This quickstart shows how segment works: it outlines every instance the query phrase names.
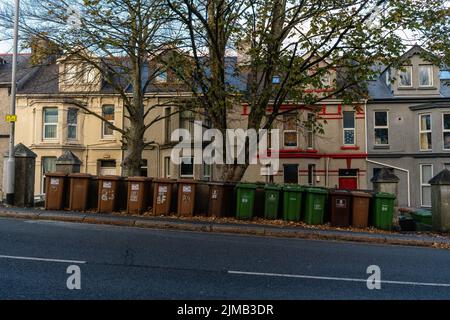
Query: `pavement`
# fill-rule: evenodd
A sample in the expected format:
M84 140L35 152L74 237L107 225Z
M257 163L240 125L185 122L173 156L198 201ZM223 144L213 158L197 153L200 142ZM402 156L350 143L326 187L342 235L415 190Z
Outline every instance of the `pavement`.
M171 217L138 216L122 214L109 214L87 213L67 211L48 211L37 208L20 208L0 206L0 217L39 220L46 220L121 226L169 230L178 230L217 233L237 234L306 239L317 240L346 241L398 245L443 248L450 249L450 234L425 232L393 232L370 229L335 228L320 226L308 226L304 224L295 224L281 221L271 222L264 220L253 221L249 222L235 219L216 219L200 217L185 218Z
M172 230L162 230L33 219L0 218L0 299L175 299L192 300L201 299L236 300L271 299L331 299L336 300L363 299L450 299L450 251L441 249L405 246L328 241ZM374 266L380 269L378 283L381 289L369 289L367 281ZM70 290L66 283L73 284L71 278L77 268L79 289ZM196 305L191 300L188 305Z

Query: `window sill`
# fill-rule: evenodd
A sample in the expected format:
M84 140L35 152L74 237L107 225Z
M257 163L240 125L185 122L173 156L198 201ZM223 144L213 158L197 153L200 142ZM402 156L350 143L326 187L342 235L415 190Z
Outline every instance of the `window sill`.
M433 86L420 86L419 85L418 90L437 90L437 87Z
M375 145L374 144L373 149L378 150L386 150L390 149L390 145Z
M354 146L348 145L350 146L341 146L341 148L339 149L344 150L360 150L360 147L358 146Z
M398 85L397 90L401 91L403 90L405 91L416 90L418 89L412 86L409 87L405 86L399 86Z

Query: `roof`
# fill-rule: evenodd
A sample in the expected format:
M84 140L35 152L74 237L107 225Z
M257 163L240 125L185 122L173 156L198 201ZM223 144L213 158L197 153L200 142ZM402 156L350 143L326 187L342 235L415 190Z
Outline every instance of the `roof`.
M386 83L386 71L389 67L379 64L372 66L372 70L379 72L379 75L375 79L367 81L368 87L368 93L372 101L373 100L403 100L406 98L403 96L395 96L391 90ZM432 98L450 98L450 71L447 71L448 67L444 66L440 73L440 95ZM415 55L427 55L435 57L433 54L428 51L417 45L414 45L413 47L403 54L400 58L400 62L410 58ZM424 97L416 97L419 99Z
M12 78L12 54L0 54L1 63L0 64L0 84L5 84L10 85ZM19 54L18 57L17 80L20 86L21 81L25 80L26 76L36 68L36 67L30 65L31 54Z
M19 55L18 72L18 80L23 82L18 87L18 94L59 94L58 74L59 70L57 63L44 64L37 66L30 66L31 54ZM129 76L123 72L122 75L120 70L123 66L113 65L111 66L115 71L111 73L114 85L103 80L101 90L96 93L103 94L113 94L117 92L115 88L117 86L123 88L130 93L132 92L132 87ZM245 75L239 75L237 71L237 57L226 57L226 82L233 90L242 91L246 89L246 80ZM160 84L150 84L145 91L148 93L167 93L184 91L188 90L183 83L169 83ZM6 61L6 64L0 64L0 85L2 82L10 84L12 67L11 63L12 55L0 55L0 58ZM149 79L150 67L146 65L142 73L143 80ZM209 73L207 69L206 73L207 77ZM75 94L77 92L70 92Z

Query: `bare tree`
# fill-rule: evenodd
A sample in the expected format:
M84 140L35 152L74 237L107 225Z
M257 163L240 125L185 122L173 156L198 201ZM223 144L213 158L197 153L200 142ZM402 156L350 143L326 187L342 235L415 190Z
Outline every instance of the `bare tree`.
M234 104L244 102L249 105L250 113L247 119L247 128L271 128L276 118L284 112L280 107L288 101L294 104L313 105L322 100L332 97L339 97L345 102L359 101L366 97L364 82L374 74L373 64L395 65L408 44L402 34L413 35L413 40L441 54L442 62L449 62L448 21L448 7L441 0L317 0L165 0L186 30L180 46L195 60L189 77L180 77L196 83L193 93L211 118L212 125L224 132L231 124L227 112ZM235 71L241 75L245 75L247 84L245 93L229 85L226 78L228 69L227 50L238 51L246 57ZM225 165L222 171L222 180L239 181L248 167L248 163ZM337 78L330 84L323 83L322 78L330 73L337 73ZM323 89L321 95L310 88ZM273 111L267 112L269 104Z
M155 95L150 93L149 87L154 84L156 78L163 72L164 64L158 61L166 59L177 40L177 30L164 0L112 0L90 1L64 0L46 0L40 1L24 0L21 6L21 21L20 26L22 39L33 39L32 45L44 41L52 45L41 51L43 58L54 55L57 53L66 59L77 61L86 68L74 70L66 70L74 79L68 79L67 75L63 76L73 84L88 74L98 75L104 83L111 87L114 93L120 96L125 110L124 115L128 124L123 128L113 124L102 113L94 112L79 93L76 98L65 101L106 122L107 126L121 134L125 156L123 166L125 175L139 175L143 150L154 142L144 140L144 134L154 124L163 119L163 114L150 119L149 115L153 109L161 107L161 104L149 104L148 101ZM4 29L8 29L12 18L12 8L4 7L0 14ZM165 101L173 106L177 101Z

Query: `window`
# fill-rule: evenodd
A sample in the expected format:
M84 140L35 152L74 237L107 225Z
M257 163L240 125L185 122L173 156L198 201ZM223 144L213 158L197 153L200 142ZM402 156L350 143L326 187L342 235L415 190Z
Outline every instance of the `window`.
M418 67L419 82L419 86L424 87L429 87L433 85L433 67L430 65L422 65Z
M433 175L433 166L430 164L422 164L421 166L420 164L421 194L421 206L431 207L431 185L429 184L429 180L432 179Z
M385 78L386 82L386 85L389 86L391 85L390 73L389 68L386 72L386 80Z
M166 83L168 79L168 76L167 71L163 70L162 70L158 72L155 78L155 82L160 83Z
M284 146L287 147L297 147L298 145L297 128L297 119L296 115L284 115L283 120L283 128Z
M373 168L373 177L379 176L378 175L382 169L383 168ZM393 174L394 174L394 169L392 168L387 168L390 173Z
M331 81L330 76L327 72L327 74L322 75L320 79L321 83L322 86L325 87L329 87L331 85Z
M194 116L193 112L188 110L185 110L181 112L180 117L180 128L187 129L190 133L191 134L191 138L193 138L194 132Z
M429 114L422 114L424 115L420 115L419 132L420 130L420 150L423 151L431 150L432 148L432 142L431 115Z
M114 116L115 109L113 105L106 105L102 107L102 115L109 123L106 123L105 121L102 121L102 129L103 137L109 137L113 136L113 130L111 126L109 124L110 122L110 124L114 125L114 120L115 114Z
M166 178L170 178L171 176L171 161L170 157L165 157L164 160L164 177Z
M289 183L298 184L298 173L299 168L298 164L285 164L283 165L284 179L284 183Z
M164 118L165 142L168 143L171 141L171 108L169 107L164 109Z
M194 170L193 162L193 158L191 157L185 157L181 159L180 172L180 177L193 177L193 168Z
M205 164L204 162L203 167L203 177L206 178L210 178L211 176L211 165L209 164Z
M78 65L76 64L66 64L65 67L65 71L64 78L66 83L69 84L73 84L79 76L79 72Z
M344 145L355 145L355 116L353 111L344 111L343 114L343 125Z
M405 66L401 68L404 70L399 70L399 87L411 87L412 85L412 66Z
M450 150L450 114L443 114L443 122L442 126L443 134L443 148L446 150Z
M273 76L272 80L272 84L280 84L281 82L281 77L279 76Z
M73 108L72 108L68 110L67 119L67 131L68 129L67 135L68 139L77 139L77 122L78 110Z
M148 163L147 159L142 159L140 173L141 176L146 177L148 176Z
M313 126L314 128L315 115L312 113L308 113L308 118L306 126L307 132L307 148L309 149L313 149L314 147L314 133Z
M44 139L56 139L57 137L58 125L58 109L56 108L44 108L44 126L43 130L44 134Z
M386 111L375 111L374 114L374 125L375 141L375 145L388 145L389 143L389 127L388 112Z
M83 82L86 83L91 84L95 82L95 67L89 64L85 63L83 65Z
M315 178L316 168L315 164L309 164L308 167L308 184L312 186L315 184Z
M100 160L99 163L99 175L116 175L116 160Z
M56 170L56 162L57 158L55 157L43 157L41 158L42 164L41 163L42 171L42 184L41 186L42 194L45 194L45 190L46 180L45 175L50 172L55 172Z

